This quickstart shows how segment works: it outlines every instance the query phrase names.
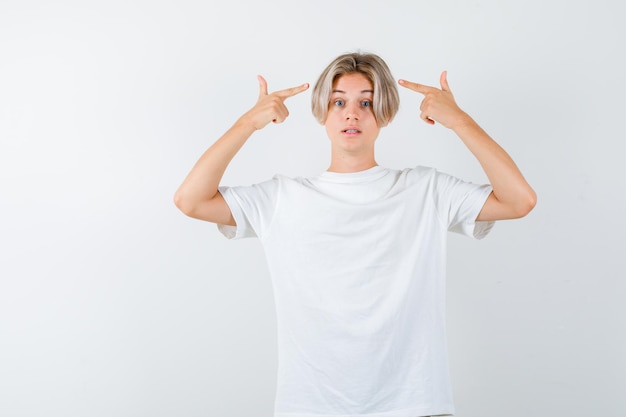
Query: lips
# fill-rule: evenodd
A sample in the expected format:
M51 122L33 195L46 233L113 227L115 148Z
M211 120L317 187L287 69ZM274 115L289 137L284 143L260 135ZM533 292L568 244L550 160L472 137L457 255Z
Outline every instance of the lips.
M347 128L342 131L344 133L350 134L354 134L361 133L361 131L359 129L352 127L348 128Z

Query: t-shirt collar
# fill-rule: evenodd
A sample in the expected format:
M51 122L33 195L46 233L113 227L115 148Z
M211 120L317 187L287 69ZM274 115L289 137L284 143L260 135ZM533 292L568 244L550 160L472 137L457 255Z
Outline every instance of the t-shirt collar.
M377 178L381 177L387 173L387 169L378 165L371 168L362 171L342 173L336 172L326 171L320 174L318 178L325 180L335 182L357 182L370 181Z

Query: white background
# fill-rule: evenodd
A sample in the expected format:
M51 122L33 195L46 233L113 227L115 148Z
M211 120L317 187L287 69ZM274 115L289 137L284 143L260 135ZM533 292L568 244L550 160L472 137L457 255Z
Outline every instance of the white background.
M276 368L275 322L271 286L258 240L227 242L212 225L187 218L172 205L172 194L201 153L257 100L257 74L264 74L272 91L314 81L335 55L358 49L381 54L397 77L435 86L444 68L457 101L512 155L538 194L538 207L525 219L499 223L486 241L450 236L448 287L448 331L458 417L590 416L623 417L626 413L626 257L624 253L626 170L623 165L626 70L623 51L626 34L616 1L309 1L0 1L0 416L271 416ZM264 180L274 174L313 175L325 169L329 161L326 135L310 114L308 91L289 100L290 118L255 135L230 165L223 183L244 185ZM379 136L378 163L394 168L427 164L474 182L487 181L475 160L452 133L441 127L425 125L418 117L419 95L402 89L400 114Z

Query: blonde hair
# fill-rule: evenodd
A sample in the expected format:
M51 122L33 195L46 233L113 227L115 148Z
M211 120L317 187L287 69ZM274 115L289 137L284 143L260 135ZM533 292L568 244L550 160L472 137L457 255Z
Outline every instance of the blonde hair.
M365 75L371 83L374 91L373 100L373 113L379 126L384 127L392 121L399 109L399 96L395 81L387 64L377 55L370 53L362 53L356 52L341 55L331 62L321 74L312 91L312 111L314 116L320 124L325 124L328 112L329 101L331 96L334 82L340 77L347 74L359 73Z

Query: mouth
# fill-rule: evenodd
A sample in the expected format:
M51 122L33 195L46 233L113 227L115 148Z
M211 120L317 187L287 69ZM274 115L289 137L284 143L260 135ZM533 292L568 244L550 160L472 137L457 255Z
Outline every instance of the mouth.
M354 128L347 128L349 129L345 129L341 132L348 134L357 134L362 132L358 129Z

